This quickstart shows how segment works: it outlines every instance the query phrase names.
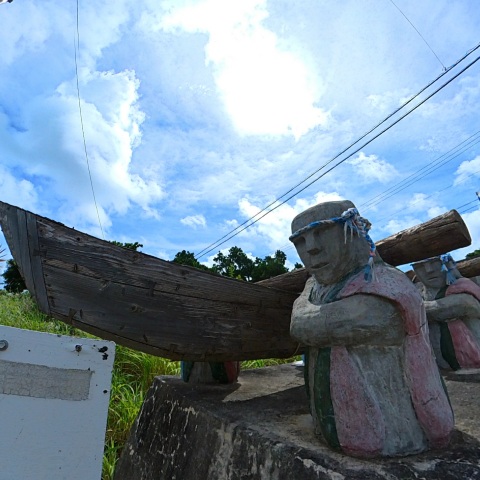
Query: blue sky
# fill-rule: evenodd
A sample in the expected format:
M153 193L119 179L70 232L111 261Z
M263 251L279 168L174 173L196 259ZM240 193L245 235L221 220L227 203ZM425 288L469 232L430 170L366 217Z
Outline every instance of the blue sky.
M77 68L85 142L101 227L94 204L82 134L75 62L77 10L75 2L15 0L0 6L0 199L108 240L143 243L145 252L169 260L182 249L198 253L289 191L387 116L480 42L480 11L477 1L424 0L318 1L256 0L140 1L79 0ZM480 246L480 203L475 194L480 188L480 114L480 62L476 63L402 121L251 227L199 259L208 263L217 252L235 245L255 256L263 257L281 248L287 255L290 267L299 259L288 241L291 220L296 214L319 201L344 198L352 200L373 225L371 235L375 241L457 207L472 234L472 246L451 253L458 260ZM479 49L419 98L425 97L480 55ZM409 180L431 166L439 167L410 186ZM423 36L423 40L399 9ZM389 189L401 190L392 196Z

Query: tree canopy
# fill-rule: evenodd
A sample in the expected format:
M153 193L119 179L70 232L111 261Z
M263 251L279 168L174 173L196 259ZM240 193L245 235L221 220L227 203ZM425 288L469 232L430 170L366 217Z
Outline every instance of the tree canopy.
M26 290L26 286L16 263L13 259L9 259L6 263L6 269L2 275L4 279L4 289L11 293L19 293Z
M176 254L173 260L174 263L190 266L200 269L205 270L211 270L207 266L203 265L195 258L194 253L186 251L187 250L183 250Z
M239 279L251 282L255 282L269 278L288 272L288 269L285 264L287 258L284 252L277 250L273 256L267 256L262 259L258 257L251 258L238 247L231 247L227 255L220 252L214 257L214 263L211 269L199 263L193 253L183 250L175 255L173 262L215 272L221 275ZM301 265L295 264L296 269Z
M143 244L138 243L140 242L128 243L129 242L124 243L113 240L114 241L110 241L110 243L114 244L114 245L129 249L136 251L140 248L143 248Z
M480 249L478 249L466 255L466 259L470 259L478 257L480 257Z

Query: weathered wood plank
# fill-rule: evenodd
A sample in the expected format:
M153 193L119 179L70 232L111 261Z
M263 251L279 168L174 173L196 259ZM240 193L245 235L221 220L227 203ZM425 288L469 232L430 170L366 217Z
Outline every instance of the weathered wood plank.
M267 287L262 288L250 283L225 277L193 268L175 264L144 254L112 245L77 231L73 239L66 227L48 225L43 219L38 221L41 229L41 248L45 257L43 261L45 265L51 265L107 282L112 281L144 288L151 293L163 291L181 297L190 297L242 304L258 305L262 302L270 302L289 309L297 296L286 294Z
M30 253L30 276L35 288L29 291L33 293L40 309L48 315L51 313L46 291L42 265L37 226L37 221L35 216L29 212L26 212L26 218L25 216L28 246L28 250Z
M460 272L463 276L468 278L475 277L480 275L480 257L475 257L475 258L459 261L457 263L457 267Z
M459 213L455 209L418 225L402 231L396 234L386 238L376 243L377 249L384 261L394 266L402 265L415 262L430 257L436 256L460 248L465 247L471 244L471 238L468 229Z
M276 308L267 304L259 305L215 301L191 297L188 302L178 295L157 291L151 296L146 288L114 282L105 283L99 279L45 265L45 277L55 276L56 283L47 287L53 315L85 331L136 349L171 359L208 360L240 360L277 357L291 357L298 349L298 345L289 337L290 312L283 308Z
M28 290L35 295L36 300L40 307L45 313L49 314L49 307L44 282L41 261L39 257L38 235L37 228L36 216L30 213L25 211L0 202L0 217L3 231L16 262L23 277Z
M265 286L271 288L276 288L280 290L297 293L301 293L309 276L309 274L305 268L299 268L286 273L281 275L257 282L254 284Z

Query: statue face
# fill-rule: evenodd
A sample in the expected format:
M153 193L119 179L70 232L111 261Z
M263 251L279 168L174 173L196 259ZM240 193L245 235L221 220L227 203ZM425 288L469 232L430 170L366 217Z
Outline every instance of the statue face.
M345 244L343 226L339 225L328 225L313 229L308 231L294 240L295 247L305 267L316 279L321 285L327 285L335 283L351 271L355 269L360 265L362 261L356 253L359 250L354 248L354 244L361 240L355 236L351 243L349 234ZM367 263L368 255L362 248L363 263Z
M415 273L419 279L426 287L433 288L439 288L443 287L446 283L446 272L442 271L442 261L438 258L434 258L426 261L415 264L413 266Z

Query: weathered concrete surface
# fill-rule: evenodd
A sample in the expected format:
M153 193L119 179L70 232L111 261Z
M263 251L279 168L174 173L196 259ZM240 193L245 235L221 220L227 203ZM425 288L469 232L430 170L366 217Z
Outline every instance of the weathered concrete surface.
M394 458L371 461L360 460L336 453L321 444L313 433L303 381L303 368L289 365L278 366L242 372L237 385L189 385L174 377L157 377L148 394L116 469L115 480L241 480L327 479L332 480L378 480L382 479L467 480L480 479L480 370L446 374L445 379L456 415L456 431L450 449L398 459Z

